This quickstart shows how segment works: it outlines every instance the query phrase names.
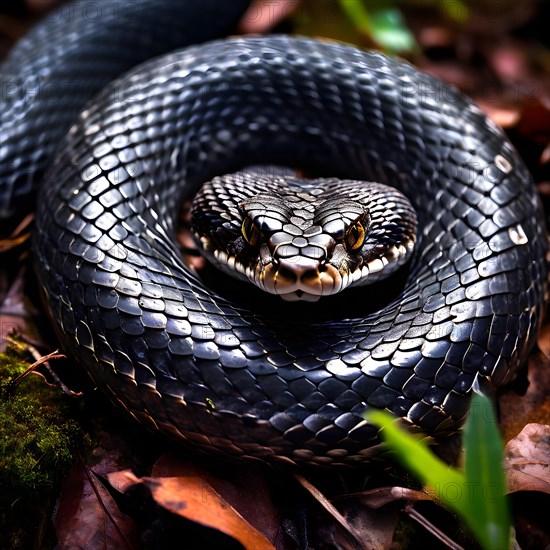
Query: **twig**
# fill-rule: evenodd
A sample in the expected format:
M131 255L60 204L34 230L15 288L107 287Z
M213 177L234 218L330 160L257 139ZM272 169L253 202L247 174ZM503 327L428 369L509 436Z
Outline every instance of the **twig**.
M453 550L464 550L463 547L455 542L410 505L405 507L405 511L409 516L412 519L418 523L450 549Z
M4 253L14 248L27 241L30 236L30 226L34 218L34 214L29 214L24 218L8 237L0 239L0 253Z
M59 349L53 352L42 357L36 361L31 365L22 373L12 380L10 381L9 386L14 387L20 383L23 379L35 370L41 365L52 359L64 358L66 356L58 353Z
M344 517L320 491L311 483L299 474L294 474L295 479L304 487L335 520L353 540L359 548L372 548L373 544L369 540L365 540L365 536L360 536Z

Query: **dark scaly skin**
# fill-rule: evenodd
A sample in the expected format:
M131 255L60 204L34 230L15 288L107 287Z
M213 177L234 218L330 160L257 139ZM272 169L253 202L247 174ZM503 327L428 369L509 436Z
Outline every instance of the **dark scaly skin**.
M546 277L544 259L546 243L540 204L526 168L501 131L464 97L412 68L379 54L311 40L273 37L227 40L193 48L154 61L114 84L75 122L47 176L37 211L34 254L38 275L65 348L78 358L100 385L145 425L225 456L321 464L355 463L372 456L377 430L362 420L368 407L386 408L432 434L458 427L464 416L472 391L487 391L511 380L533 343L542 310ZM415 254L394 295L373 311L372 303L381 291L369 286L331 298L325 307L284 307L248 288L218 293L205 287L183 264L172 237L180 201L210 177L256 163L312 165L324 174L379 181L400 187L417 208L420 232ZM138 91L130 98L120 98L118 90L130 84Z
M111 81L139 63L173 49L210 40L233 30L248 5L250 0L233 0L226 2L211 0L135 0L128 2L117 0L85 0L69 4L45 16L44 20L16 45L0 69L0 219L11 217L29 209L29 195L33 193L53 159L53 155L61 140L84 107L85 103ZM137 90L131 84L118 90L121 98L130 98Z

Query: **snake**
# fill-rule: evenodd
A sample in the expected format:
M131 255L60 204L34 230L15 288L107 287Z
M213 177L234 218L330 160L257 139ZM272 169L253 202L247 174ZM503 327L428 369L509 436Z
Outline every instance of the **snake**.
M33 194L38 194L32 243L32 258L41 292L63 347L122 410L153 432L220 457L289 465L349 465L365 463L380 451L380 433L364 416L371 409L386 409L414 428L435 437L456 430L465 419L472 393L491 393L514 378L534 343L546 295L546 236L541 205L528 170L503 132L464 94L398 59L337 42L285 35L228 37L249 4L245 1L164 0L123 3L107 0L70 4L48 16L17 44L2 67L0 211L4 219L29 208ZM200 272L185 262L175 238L183 203L195 196L193 231L215 265ZM367 192L357 189L356 182L371 182ZM371 196L366 206L356 200L361 193ZM387 279L375 275L389 268Z

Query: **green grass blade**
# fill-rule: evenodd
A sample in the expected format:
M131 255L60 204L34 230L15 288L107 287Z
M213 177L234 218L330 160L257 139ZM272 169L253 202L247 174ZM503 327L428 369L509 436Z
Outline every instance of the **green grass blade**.
M404 53L414 51L417 45L413 35L406 26L400 10L393 6L391 2L376 2L367 9L367 3L363 0L339 0L340 7L358 31L370 37L385 50L394 53Z
M402 53L413 52L417 46L414 36L406 26L400 10L395 9L386 9L373 12L371 20L372 24L371 35L375 42L388 51L396 53Z
M340 7L345 14L359 31L370 36L372 29L372 23L370 14L362 0L339 0Z
M492 410L488 401L481 402L474 398L473 403L473 413L469 418L465 434L466 460L467 466L464 473L450 467L431 452L425 444L399 426L392 415L382 411L369 411L365 416L366 420L382 427L381 435L403 465L412 472L441 503L461 516L484 548L488 550L503 550L509 547L510 522L505 494L506 488L504 474L502 470L502 445Z
M395 417L383 411L374 410L368 412L365 417L370 422L382 427L381 435L393 451L395 451L400 462L435 493L444 502L446 490L442 494L441 489L451 484L461 487L465 480L464 476L458 471L450 467L431 452L424 443L408 433L395 422Z
M465 459L464 472L469 491L467 514L468 521L484 548L498 550L510 546L510 516L506 494L507 490L506 481L503 465L503 445L491 401L486 396L474 395L471 402L469 416L464 429L464 437Z

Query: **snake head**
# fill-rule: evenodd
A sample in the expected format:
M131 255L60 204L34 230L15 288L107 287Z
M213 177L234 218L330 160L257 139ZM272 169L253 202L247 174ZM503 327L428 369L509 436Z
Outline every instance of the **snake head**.
M416 215L408 200L393 188L376 183L329 179L305 180L294 177L268 178L261 174L251 181L250 175L238 173L215 179L205 184L195 199L193 210L193 230L207 257L222 270L238 278L249 280L264 291L278 295L288 301L316 301L322 296L335 294L350 286L364 285L386 277L407 261L414 246L416 227Z

